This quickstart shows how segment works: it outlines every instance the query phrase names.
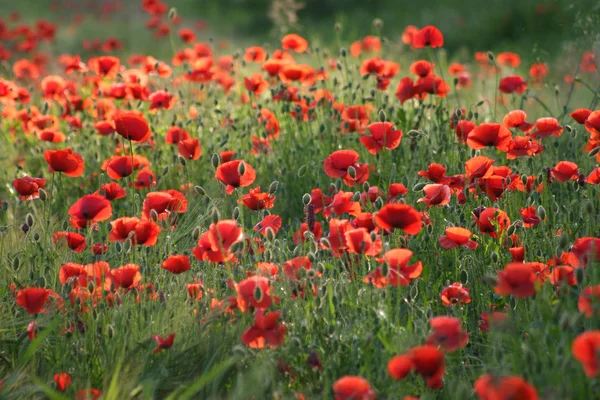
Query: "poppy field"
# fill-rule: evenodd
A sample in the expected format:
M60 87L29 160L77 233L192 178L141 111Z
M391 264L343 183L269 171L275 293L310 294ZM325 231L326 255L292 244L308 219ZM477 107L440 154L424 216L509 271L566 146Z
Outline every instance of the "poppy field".
M193 19L164 0L98 1L104 37L84 37L85 20L76 12L68 24L51 20L72 4L53 1L47 20L6 12L0 22L0 399L333 399L338 400L411 399L477 399L482 400L591 399L600 397L600 199L600 95L597 46L593 41L575 41L560 57L524 49L446 49L446 32L435 24L402 26L393 38L381 34L384 20L374 19L369 35L347 35L341 23L331 27L329 40L307 31L287 31L268 43L245 38L239 44L208 35L205 21ZM128 46L127 39L109 32L120 28L105 15L125 14L127 5L143 15L142 31L157 53Z

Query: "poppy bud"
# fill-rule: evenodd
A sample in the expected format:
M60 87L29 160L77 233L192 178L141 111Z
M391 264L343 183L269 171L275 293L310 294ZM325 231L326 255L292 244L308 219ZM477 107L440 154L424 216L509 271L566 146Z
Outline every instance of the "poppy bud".
M204 189L200 186L196 186L195 185L194 190L197 194L202 196L206 196L206 193Z
M37 233L34 233L33 238L35 242L38 242L40 240L40 236L39 233L35 232Z
M238 173L241 177L242 176L244 175L246 171L246 167L244 162L241 162L238 167Z
M219 221L220 217L219 212L217 208L213 208L212 212L211 213L211 219L213 223L217 223Z
M322 246L327 249L329 249L331 245L330 244L329 240L326 238L321 238L319 241Z
M196 242L198 241L200 237L201 229L198 225L197 227L195 227L192 233L192 239Z
M168 17L171 21L177 17L177 11L175 7L173 7L169 10Z
M387 277L389 273L389 265L387 263L383 263L381 267L380 268L381 274L385 277Z
M593 149L588 153L589 157L593 157L597 155L600 151L600 147L597 147Z
M300 255L302 251L302 247L300 246L296 246L293 250L293 256L296 257L300 256Z
M580 284L583 282L585 275L584 269L582 268L577 268L576 271L576 276L578 284Z
M360 193L361 192L355 192L352 198L352 201L355 202L359 201L361 196Z
M107 336L109 340L113 338L114 338L114 327L111 325L110 324L107 328ZM118 295L115 295L115 299L116 301L116 296Z
M123 251L126 253L128 253L132 246L132 240L128 240L123 243ZM132 234L131 236L133 236Z
M307 257L311 263L315 262L315 254L311 252L310 251L307 255Z
M221 155L214 153L211 159L212 164L215 169L221 164L221 160L220 156Z
M499 257L498 253L494 251L495 252L491 252L490 256L491 260L493 263L497 263L499 259Z
M371 231L370 237L371 235L371 239L374 243L377 239L377 233L373 231L372 233Z
M338 191L338 189L336 185L334 184L336 183L330 183L329 187L328 188L330 194L332 194Z
M540 218L540 219L544 220L546 217L546 211L544 207L540 205L537 209L537 213Z
M384 110L382 109L380 109L378 115L380 121L382 122L386 122L386 114Z
M161 172L162 172L162 176L164 176L168 173L169 169L169 167L167 164L165 167L164 166Z
M356 169L352 166L350 166L347 171L349 176L353 179L357 178L356 177Z
M487 54L489 61L494 62L495 60L495 56L493 52L490 51L489 50Z
M416 130L411 130L408 132L408 136L414 139L415 138L417 138L420 134L420 132Z
M30 227L33 226L34 222L34 219L32 214L28 213L26 216L26 222Z
M151 208L150 215L150 220L154 222L157 222L159 218L158 212L156 210L152 209Z
M342 27L342 24L340 23L335 23L334 28L335 31L337 32L341 31Z
M116 242L115 245L115 250L118 252L116 253L121 253L122 251L122 244L120 242Z
M573 129L570 125L566 124L564 127L566 131L570 133Z
M47 192L43 189L39 188L41 189L38 189L38 194L41 201L46 201L48 197Z
M564 231L559 238L558 245L559 249L566 249L569 243L569 238L568 236Z
M278 181L274 181L270 184L269 189L269 194L275 194L278 189L279 182Z
M423 190L423 188L428 184L426 183L417 183L419 184L415 184L412 189L415 193L416 192Z
M368 181L365 181L362 186L363 190L363 192L368 192L368 191L370 187L370 183L369 185Z
M263 297L263 293L261 287L257 285L254 291L254 297L257 302L258 302L262 301Z
M237 242L231 246L231 251L232 253L236 253L242 250L244 246L244 242Z
M498 283L497 276L492 274L486 274L482 279L483 283L490 286L496 286Z
M513 224L509 226L507 230L507 235L510 236L515 233L516 228L515 224Z
M7 211L9 206L8 202L3 201L2 204L2 209L5 213ZM43 189L38 189L41 190Z
M178 161L182 166L186 166L186 161L184 157L180 155L178 155Z
M310 194L306 193L305 193L302 198L302 201L305 206L306 206L311 203L311 198Z
M345 48L341 48L340 50L340 54L342 57L346 57L347 53L346 49Z
M28 226L25 222L21 227L21 228L24 233L28 233L30 229L29 224Z
M16 272L19 269L20 261L18 257L15 257L13 261L13 268Z
M42 109L42 114L46 114L48 111L49 107L49 103L47 102L45 102Z
M381 197L377 197L377 199L375 201L375 205L378 209L379 208L383 207L384 203L383 199Z
M297 272L297 275L299 279L302 279L306 277L306 272L308 271L304 268L300 268Z

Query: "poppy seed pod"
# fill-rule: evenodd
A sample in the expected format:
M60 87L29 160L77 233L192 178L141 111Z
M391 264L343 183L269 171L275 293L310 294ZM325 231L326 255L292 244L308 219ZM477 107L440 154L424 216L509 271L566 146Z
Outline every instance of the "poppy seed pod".
M341 48L340 50L340 54L342 57L346 57L347 53L347 50L345 48Z
M274 181L270 184L269 189L269 194L273 194L277 192L279 183L278 181Z
M217 208L213 208L212 212L211 213L211 221L216 224L219 221L220 217L219 212Z
M305 193L302 198L302 201L305 206L307 206L311 201L311 195L307 193Z
M213 166L215 169L221 164L221 160L220 155L215 153L215 155L214 153L211 159L211 162Z
M546 211L544 207L540 205L537 209L537 213L540 218L540 219L544 220L546 217Z
M178 161L182 166L186 166L186 161L184 157L180 155L178 155Z

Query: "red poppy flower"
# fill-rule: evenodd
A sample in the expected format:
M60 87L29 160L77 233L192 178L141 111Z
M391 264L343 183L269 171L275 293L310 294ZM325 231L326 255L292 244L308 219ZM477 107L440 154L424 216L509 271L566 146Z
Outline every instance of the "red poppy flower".
M46 184L46 180L42 178L33 178L28 176L24 176L26 177L16 179L11 182L15 190L20 196L20 200L29 200L39 198L39 189L44 189Z
M536 270L532 265L532 263L510 263L502 270L498 271L498 282L494 289L498 295L512 295L521 298L527 298L533 296L536 292L535 284L536 280Z
M188 202L184 194L174 189L156 192L151 192L147 193L146 198L143 203L142 218L150 220L152 211L156 212L158 216L158 220L165 220L173 213L186 213L188 206Z
M185 140L190 139L190 134L184 129L178 126L171 126L168 130L165 137L165 143L170 144L177 144L181 141Z
M490 327L495 328L501 327L503 325L508 321L508 314L500 312L485 312L480 314L481 320L479 323L479 328L481 332L488 332L490 329Z
M98 400L102 394L102 391L97 389L89 388L91 389L82 389L78 391L75 397L75 400Z
M393 249L385 253L382 258L376 260L379 262L387 264L388 270L387 275L384 275L381 267L377 269L363 278L363 282L372 284L376 287L381 288L387 285L398 286L406 286L421 275L423 270L422 263L419 261L411 265L408 264L413 254L412 251L405 249Z
M401 101L401 104L412 98L417 94L413 79L409 77L404 77L406 78L401 79L396 89L395 95L397 99Z
M244 61L249 62L262 63L266 61L267 54L263 48L259 46L251 46L253 47L246 48L244 56Z
M472 148L477 150L486 147L491 146L495 147L499 150L504 152L508 151L512 138L511 132L503 125L495 123L483 123L475 128L468 134L467 141L467 145Z
M152 338L157 344L157 346L154 351L154 354L158 354L161 350L165 350L171 348L174 342L175 334L173 333L166 338L164 338L158 335L154 335Z
M449 183L449 179L445 176L446 169L443 165L435 163L428 165L427 171L418 171L418 175L426 178L437 184L445 184Z
M150 138L151 132L148 124L144 117L136 112L132 111L127 112L119 112L114 119L115 128L118 134L127 139L137 142L143 142Z
M242 195L242 199L238 201L238 204L243 204L250 209L253 210L269 209L274 207L274 202L276 198L269 193L262 193L260 187L255 188L250 190L249 194Z
M360 141L368 150L372 154L376 154L384 148L391 150L397 148L400 144L402 136L402 130L395 130L393 124L390 122L377 122L369 125L366 127L372 135L362 136L360 137Z
M97 75L108 78L114 78L119 71L120 67L120 61L117 57L109 56L101 56L89 59L88 64L89 69L96 73Z
M530 66L529 73L529 75L535 83L542 83L549 73L549 69L547 64L543 63L535 63Z
M560 161L550 171L553 178L560 182L565 182L569 180L578 180L579 176L577 164L569 161Z
M600 110L598 110L590 113L584 123L586 130L595 135L600 135Z
M306 51L308 47L308 43L306 39L296 34L287 34L282 38L281 42L283 50L292 50L298 53L302 53Z
M497 64L510 66L512 68L518 68L521 62L521 59L519 55L515 53L511 52L503 52L498 54L497 53L496 59L498 63Z
M557 118L541 118L536 121L535 126L535 131L530 134L531 136L542 139L551 136L560 136L563 131L563 127L559 124Z
M260 73L254 73L250 78L244 77L244 83L246 90L255 94L258 95L263 92L269 87L269 82L265 81Z
M267 347L274 348L278 347L283 343L287 330L284 325L279 322L280 312L270 312L265 315L264 310L260 309L256 311L254 319L254 325L246 330L242 335L242 342L252 348L256 348L261 349Z
M410 66L410 72L420 77L426 77L433 73L433 71L434 65L431 63L425 60L419 60L415 62Z
M58 143L63 142L66 140L66 136L61 132L57 131L53 129L45 129L37 132L37 136L39 140L44 141L55 143Z
M381 46L381 41L379 37L370 35L369 36L365 36L362 40L353 42L350 47L350 51L351 55L355 57L359 57L362 52L369 53L379 53Z
M62 241L66 242L67 246L71 249L76 252L81 252L85 250L86 246L86 242L85 237L77 233L73 232L56 232L53 236L53 243L57 244Z
M422 376L429 388L435 389L439 389L443 386L442 379L445 369L445 358L444 353L434 346L426 345L425 346L415 347L411 349L405 354L393 357L388 363L387 369L391 377L397 380L403 380L412 372Z
M481 233L489 235L494 238L500 237L504 231L510 224L510 220L504 211L494 208L486 208L483 210L477 210L473 212L473 216L478 227Z
M440 316L430 319L430 324L433 331L426 340L426 344L440 347L449 352L455 351L465 346L468 342L468 334L462 330L461 321L457 318L445 316Z
M578 300L578 307L579 311L583 313L587 318L591 318L600 313L600 285L593 286L589 286L583 289L580 294Z
M447 307L455 305L459 303L467 304L471 302L470 292L470 288L464 287L460 282L456 282L446 287L442 291L440 297L443 305Z
M324 164L324 169L326 174L330 177L334 178L338 178L345 177L348 173L349 167L354 165L358 161L359 155L358 153L352 150L340 150L332 153L325 159Z
M61 172L70 177L78 177L83 175L85 165L83 159L79 154L75 153L70 149L66 149L64 150L46 150L44 153L44 159L48 164L50 172Z
M427 184L423 189L425 196L416 201L425 203L427 207L436 206L441 206L449 204L451 196L451 190L449 186L442 184Z
M530 206L520 210L519 212L522 218L523 222L523 227L525 228L529 228L538 225L541 221L540 217L536 215L536 207L534 206Z
M577 285L577 279L574 267L563 265L559 266L552 267L549 278L550 283L555 286L559 286L563 285L572 286Z
M375 217L375 222L377 226L383 229L393 229L398 228L402 230L407 234L412 235L418 234L421 230L422 225L421 216L414 208L408 205L390 203L381 208Z
M477 178L486 178L490 177L493 173L492 165L495 161L485 156L478 156L473 158L472 158L465 163L465 169L466 173L470 180L473 180Z
M191 267L189 259L187 255L173 255L168 258L162 263L162 268L174 274L180 274L189 270Z
M294 234L293 238L294 244L299 245L306 241L305 233L309 232L309 224L305 222L301 224L300 229L296 232ZM318 240L322 237L323 233L322 227L320 222L315 222L314 225L310 231L314 236L314 240Z
M333 385L333 389L335 400L376 400L376 394L367 380L358 376L344 376L336 381Z
M573 342L572 347L573 356L581 363L587 376L589 377L593 377L597 376L600 369L600 331L596 330L591 331L587 331L577 336Z
M524 93L527 88L527 84L524 79L520 76L508 76L501 79L499 84L499 88L500 92L507 94L517 93L520 94Z
M519 247L513 247L509 248L509 251L513 259L513 262L523 262L525 257L525 249L524 245Z
M592 237L585 237L581 238L578 238L573 245L571 251L578 259L582 266L586 266L591 262L595 261L600 260L600 239Z
M235 285L237 296L237 305L241 312L246 312L252 308L258 309L266 309L271 305L272 301L270 282L268 278L263 276L256 275L248 278Z
M68 213L71 217L70 222L72 226L78 229L84 229L88 224L92 223L104 221L110 218L112 214L112 205L105 197L95 194L91 194L82 197L69 208Z
M224 262L231 261L236 257L231 251L231 247L235 244L243 240L243 229L237 226L236 220L224 220L210 225L209 230L202 235L198 242L198 246L193 249L193 253L198 260L208 260L214 262Z
M196 160L201 157L202 151L198 139L194 138L183 140L178 142L178 151L180 155L185 159L192 160Z
M472 233L468 230L464 228L458 227L450 227L445 230L445 235L440 238L439 241L441 246L446 249L451 249L455 248L459 246L465 247L471 250L476 249L478 245L476 241L470 240Z
M140 271L139 273L140 267L135 264L126 264L126 265L113 269L109 271L110 277L110 281L114 283L116 287L128 289L138 286L140 282L142 277Z
M56 299L60 309L62 302L62 298L55 292L49 289L30 287L32 288L26 288L18 291L16 299L16 304L26 309L26 312L33 315L46 312L45 306L50 296Z
M129 239L132 245L136 245L154 246L157 242L160 229L158 225L152 221L148 220L141 220L136 217L122 217L110 222L112 229L107 239L112 242L123 242Z
M533 129L535 125L527 122L527 115L524 111L520 110L513 110L506 114L503 120L502 124L509 128L516 128L520 130L524 133L529 133Z
M444 43L444 39L442 33L436 27L432 26L426 26L418 31L413 37L412 44L413 47L416 48L433 47L432 48L442 47Z
M301 256L290 260L286 261L283 266L283 271L287 278L291 280L296 281L300 280L299 273L300 269L307 270L311 270L311 263L307 256Z
M363 254L371 256L376 256L381 252L382 246L382 241L380 237L376 237L374 241L366 228L358 228L345 231L345 238L347 250L349 253L356 254Z
M110 201L126 197L127 193L117 182L112 182L108 184L102 184L99 190L94 193L100 195L104 197Z
M226 193L231 194L236 187L246 187L251 185L256 178L255 170L248 164L241 160L235 160L233 161L225 162L218 166L215 175L215 177L226 185Z
M268 230L272 230L275 235L277 234L282 225L282 220L280 216L276 215L267 215L264 219L254 226L253 230L257 231L264 236L268 236Z
M588 118L592 113L592 111L588 109L584 108L580 108L573 111L570 115L577 123L581 124L585 124L585 123Z
M538 400L538 395L536 389L521 378L516 376L511 376L497 377L490 375L483 375L477 379L474 385L475 392L480 400L497 400L508 399L531 400Z
M102 169L106 170L107 174L110 178L115 180L119 180L128 176L133 172L133 162L131 156L114 156L109 159L102 165Z
M72 379L68 373L59 373L54 375L53 379L56 385L58 391L63 392L68 388L71 384Z

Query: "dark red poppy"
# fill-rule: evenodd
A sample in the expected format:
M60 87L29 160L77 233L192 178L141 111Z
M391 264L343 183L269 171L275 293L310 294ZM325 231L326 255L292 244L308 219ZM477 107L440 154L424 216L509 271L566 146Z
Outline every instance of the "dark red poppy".
M536 206L530 206L520 210L519 212L522 218L523 222L523 228L529 228L537 225L541 222L541 218L537 215Z
M171 348L174 342L175 334L173 333L166 338L164 338L158 335L154 335L152 338L157 344L157 346L154 351L154 354L158 354L161 350L165 350Z
M512 138L511 132L503 125L496 123L483 123L472 130L468 135L466 144L470 147L477 150L486 147L491 146L495 147L499 150L504 152L508 151Z
M433 331L426 340L426 344L440 347L449 352L455 351L465 346L468 342L468 336L467 332L463 331L461 321L457 318L446 316L433 317L429 322Z
M301 224L300 229L296 232L294 234L293 238L294 244L298 245L303 243L307 240L305 235L309 230L309 224L305 222ZM322 227L320 222L315 222L313 227L310 231L314 236L314 240L318 240L322 237L323 233Z
M191 137L189 133L184 129L178 126L171 126L168 130L165 137L165 143L170 144L177 144L181 141L187 140Z
M30 287L18 291L16 299L16 304L24 308L28 314L32 314L33 315L46 312L45 306L49 298L52 297L56 299L60 308L62 300L59 295L50 289Z
M162 268L174 274L180 274L189 270L191 267L189 259L187 255L173 255L168 258L162 263Z
M451 191L450 187L444 184L428 184L423 189L425 196L419 199L417 202L423 202L428 207L437 206L441 206L449 204L451 196Z
M504 231L510 224L510 220L504 211L494 208L486 208L482 210L476 210L473 212L473 216L478 227L481 233L489 235L494 238L500 237Z
M470 288L464 287L460 282L456 282L448 286L443 289L440 295L441 300L443 305L447 307L453 306L459 303L466 304L471 302L470 292L469 294Z
M44 158L48 165L50 172L61 172L70 177L78 177L82 175L85 167L83 158L79 154L75 153L70 148L63 150L46 150L44 153Z
M137 142L143 142L149 139L151 135L151 132L148 124L144 117L138 113L133 111L129 111L127 112L119 112L114 119L115 128L118 134L127 139Z
M158 236L160 232L160 228L155 222L148 220L141 220L136 217L122 217L110 222L112 228L107 239L112 242L123 242L129 239L132 245L137 245L154 246L157 242Z
M499 88L500 92L507 94L515 93L520 94L524 93L527 88L527 84L525 80L520 76L508 76L501 79L499 84Z
M250 76L250 78L244 77L244 83L246 90L255 94L258 95L265 91L269 86L269 82L265 81L260 73L255 73Z
M265 237L269 235L269 230L273 232L274 235L276 235L282 225L282 220L280 216L272 214L274 215L268 215L263 218L263 220L256 224L253 229L261 234Z
M415 279L421 276L423 269L422 263L419 261L414 264L409 265L413 252L407 249L393 249L386 252L382 257L376 261L387 264L388 270L388 274L384 276L381 266L363 278L363 282L373 284L375 287L382 288L388 285L395 286L405 286L409 284Z
M102 184L99 190L94 193L103 196L110 201L126 197L127 193L117 182L112 182L107 184Z
M336 381L333 385L333 389L335 400L376 400L376 394L367 380L358 376L344 376Z
M569 180L579 180L579 170L577 164L569 161L560 161L550 171L553 178L560 182L565 182Z
M282 49L287 50L292 50L298 53L303 53L307 50L308 46L307 40L300 36L296 34L288 34L283 37L281 41Z
M147 193L146 198L143 203L142 212L142 218L147 219L151 219L151 215L153 211L157 213L158 220L166 220L171 214L178 213L186 213L188 206L188 202L184 194L174 189L167 190L156 192L151 192Z
M12 184L15 190L20 196L20 200L27 200L39 198L39 189L44 189L46 184L46 180L42 178L34 178L27 176L13 180Z
M390 203L381 208L375 217L375 222L377 226L383 229L394 229L398 228L410 235L416 235L421 231L422 225L420 214L412 207L408 205Z
M488 374L478 378L474 385L475 392L480 400L502 400L506 399L533 400L538 400L538 395L536 389L521 378L516 376L511 376L497 377Z
M115 180L119 180L128 176L133 172L133 161L131 156L114 156L109 159L103 164L102 169L105 169L107 174L110 178Z
M422 376L429 388L435 389L439 389L443 386L442 379L445 369L445 358L444 353L434 346L426 345L425 346L415 347L411 349L405 354L394 357L388 362L388 372L392 378L399 380L403 380L412 372Z
M536 268L532 267L532 263L510 263L502 270L498 271L498 282L494 289L497 294L502 295L512 295L521 298L528 298L532 296L536 293L536 289L535 284L537 276L536 275Z
M593 111L585 108L575 109L572 113L568 114L578 123L583 125L586 121L592 112Z
M112 206L109 200L102 196L97 194L91 194L82 197L69 208L68 213L71 217L70 222L72 226L78 229L83 229L88 225L92 223L104 221L108 219L112 216Z
M246 187L251 185L256 178L256 172L249 164L241 160L235 160L233 161L225 162L219 165L216 170L215 177L226 185L226 193L230 194L238 187Z
M262 193L260 187L255 187L257 188L250 189L249 193L242 195L242 199L238 201L238 204L242 204L252 210L270 209L274 207L274 202L276 198L269 193Z
M263 276L255 275L241 281L235 286L237 297L237 305L241 312L246 312L252 309L267 309L271 304L273 300L271 293L270 282L268 278Z
M70 375L67 373L59 373L54 375L53 379L56 385L58 391L63 392L70 386L72 381Z
M460 246L465 247L471 250L476 249L478 245L476 241L470 240L472 233L467 229L459 227L450 227L445 230L445 235L440 238L439 241L441 246L446 249L452 249Z
M177 143L179 155L185 159L192 160L196 160L201 157L202 151L198 139L194 138L183 140Z
M86 246L86 242L85 237L77 233L73 232L56 232L53 236L53 243L57 244L64 241L70 249L76 252L81 252L85 250Z
M371 135L360 136L360 141L368 150L372 154L376 154L384 148L391 150L397 148L400 144L402 136L402 130L394 130L394 125L390 122L376 122L366 126Z
M252 348L257 348L259 349L267 347L274 348L278 347L283 343L287 330L284 325L279 322L280 312L270 312L265 315L264 310L258 309L255 314L254 325L246 330L242 335L242 342Z
M442 47L444 43L444 39L442 33L436 27L432 26L426 26L418 31L413 37L412 42L412 46L415 48L420 48L431 47L433 48Z
M115 268L109 271L109 277L111 282L118 288L130 289L137 286L140 282L142 278L140 271L139 273L140 267L135 264L127 264L117 268Z
M481 320L479 323L479 328L481 332L488 332L491 328L497 328L503 326L508 320L508 314L494 311L495 312L485 312L480 314Z

